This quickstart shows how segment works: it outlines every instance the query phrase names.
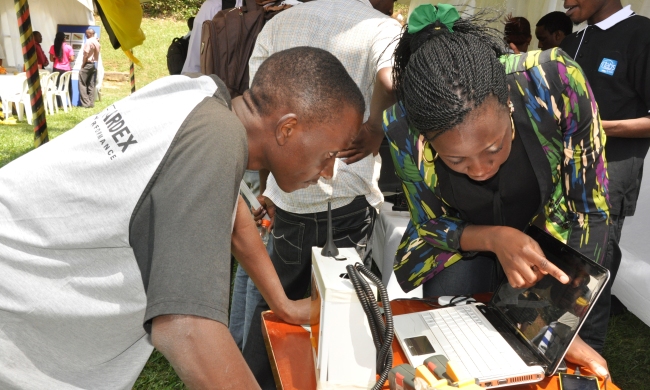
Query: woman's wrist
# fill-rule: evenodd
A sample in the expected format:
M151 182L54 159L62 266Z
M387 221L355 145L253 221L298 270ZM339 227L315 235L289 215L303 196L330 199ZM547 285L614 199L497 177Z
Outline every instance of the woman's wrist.
M508 229L507 227L499 226L469 225L463 231L460 241L462 251L469 252L479 252L483 251L494 252L498 241L499 233L504 229Z

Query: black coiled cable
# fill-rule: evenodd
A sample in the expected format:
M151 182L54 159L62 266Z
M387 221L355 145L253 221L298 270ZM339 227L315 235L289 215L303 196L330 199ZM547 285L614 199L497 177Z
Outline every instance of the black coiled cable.
M393 363L392 344L394 336L394 328L393 319L388 296L386 289L381 280L361 264L357 262L355 265L348 265L346 268L348 275L354 287L363 309L368 319L369 324L374 343L377 350L376 370L380 377L372 389L377 390L381 389L387 379ZM361 274L362 274L372 281L377 287L384 310L385 324L383 319L376 299L370 287Z

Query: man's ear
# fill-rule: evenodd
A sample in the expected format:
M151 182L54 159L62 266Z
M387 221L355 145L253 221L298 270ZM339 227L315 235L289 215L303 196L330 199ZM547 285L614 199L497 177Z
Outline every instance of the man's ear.
M553 33L555 41L555 42L559 43L558 44L562 42L566 35L565 35L563 31L559 30L558 30Z
M290 114L286 114L279 119L276 125L275 135L278 145L283 146L288 141L289 137L294 136L297 128L298 120L297 115L293 113L288 113Z

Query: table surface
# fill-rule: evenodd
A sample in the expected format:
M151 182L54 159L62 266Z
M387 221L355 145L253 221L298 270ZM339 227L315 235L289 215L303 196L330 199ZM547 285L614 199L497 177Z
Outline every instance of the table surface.
M313 355L311 350L310 333L301 326L288 324L282 321L272 311L262 312L263 320L262 329L273 372L278 389L289 390L307 390L316 389L316 382ZM398 300L390 303L394 315L430 310L430 306L418 301ZM503 389L522 390L559 390L558 376L553 376L535 384L520 385L507 387ZM395 338L392 346L394 357L394 366L407 363L407 359ZM477 296L477 300L486 302L489 298L489 294L484 296ZM608 382L607 390L620 390L614 385ZM589 374L588 368L580 368L583 373ZM388 381L382 389L389 389ZM569 372L573 372L573 368L569 364Z

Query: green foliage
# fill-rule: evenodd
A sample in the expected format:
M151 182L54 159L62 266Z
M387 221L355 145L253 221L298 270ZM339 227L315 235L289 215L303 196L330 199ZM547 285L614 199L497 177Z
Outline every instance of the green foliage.
M173 17L173 18L186 20L190 17L195 16L203 2L203 0L150 0L150 1L142 4L145 15L153 17Z

